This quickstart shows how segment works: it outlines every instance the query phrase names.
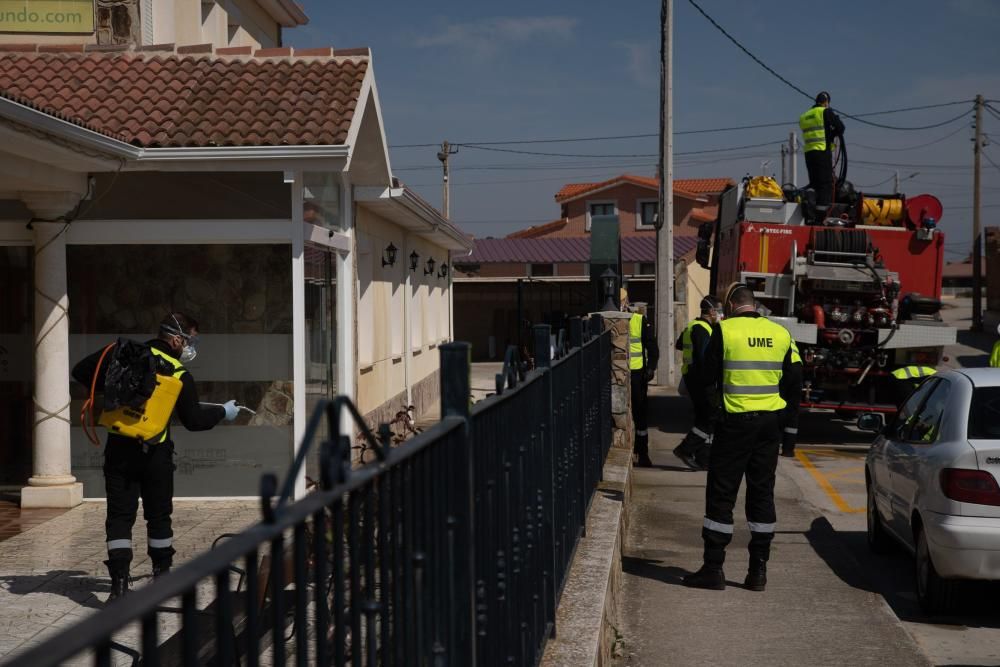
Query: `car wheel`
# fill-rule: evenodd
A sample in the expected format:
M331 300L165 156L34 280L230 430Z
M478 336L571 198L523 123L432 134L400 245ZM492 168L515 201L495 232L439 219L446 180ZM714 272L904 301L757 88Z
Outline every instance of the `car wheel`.
M879 513L876 504L875 492L873 483L869 480L867 484L867 507L866 511L867 525L867 541L869 549L872 553L880 554L886 553L891 547L890 539L884 527Z
M942 578L933 566L925 531L918 527L916 537L916 584L918 600L923 610L927 613L941 613L949 611L952 607L955 594L956 581Z

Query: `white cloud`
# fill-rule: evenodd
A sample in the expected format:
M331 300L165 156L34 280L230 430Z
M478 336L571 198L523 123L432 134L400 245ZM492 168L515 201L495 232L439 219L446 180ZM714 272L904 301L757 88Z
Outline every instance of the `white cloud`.
M657 45L649 43L618 42L614 45L625 50L626 59L625 67L628 74L635 83L646 88L659 87L659 53Z
M462 23L445 23L435 32L418 37L415 42L416 47L453 47L481 56L491 55L504 45L523 43L535 40L553 40L568 41L573 36L578 20L572 17L558 16L547 17L497 17Z

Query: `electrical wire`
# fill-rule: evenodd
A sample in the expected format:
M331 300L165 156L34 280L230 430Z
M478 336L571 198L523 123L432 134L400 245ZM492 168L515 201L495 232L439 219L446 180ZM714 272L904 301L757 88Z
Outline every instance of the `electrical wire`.
M855 188L866 189L874 188L882 185L894 179L894 175L890 175L889 177L884 180L874 184L866 185L855 185Z
M575 154L544 152L492 147L473 144L462 144L462 146L470 149L477 150L536 156L586 158L648 158L659 157L659 154ZM783 144L783 141L771 141L757 144L691 151L676 152L675 156L696 155L735 151Z
M852 143L852 147L883 152L897 152L915 150L937 144L950 138L963 131L969 129L963 126L946 135L932 141L912 146L891 148L889 147L877 147L856 143Z
M985 147L980 148L982 154L990 164L1000 172L1000 166L990 157L989 153L986 152Z
M755 62L768 72L794 90L808 99L814 100L814 96L806 92L770 67L737 40L693 0L687 0L691 5L731 42ZM932 125L908 127L894 126L865 120L859 115L853 115L841 110L837 110L843 115L860 123L883 129L906 131L924 130L947 125L965 115L965 111L961 116Z
M992 116L998 120L1000 120L1000 111L999 111L993 107L988 103L983 106Z

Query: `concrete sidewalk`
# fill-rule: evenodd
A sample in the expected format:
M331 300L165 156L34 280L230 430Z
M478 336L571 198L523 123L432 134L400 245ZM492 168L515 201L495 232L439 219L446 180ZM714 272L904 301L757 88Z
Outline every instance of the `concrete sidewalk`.
M701 531L706 473L689 471L670 453L687 430L688 400L659 388L651 388L650 413L651 456L656 469L634 469L630 528L623 557L624 578L621 665L842 665L846 664L921 665L929 663L878 594L869 593L855 562L819 510L806 502L788 470L796 461L780 459L776 489L778 524L765 592L752 592L741 588L748 561L746 547L749 537L744 515L742 492L734 513L736 533L727 553L726 573L729 585L724 592L688 589L681 584L682 576L700 567L702 555Z
M105 502L87 502L0 543L0 659L41 642L60 630L104 607L110 588L107 570L102 561L106 558L104 526ZM173 523L176 566L207 550L220 534L240 531L259 520L259 501L174 501ZM150 565L145 546L145 527L141 512L133 531L135 558L132 565L133 587L139 588L150 580Z

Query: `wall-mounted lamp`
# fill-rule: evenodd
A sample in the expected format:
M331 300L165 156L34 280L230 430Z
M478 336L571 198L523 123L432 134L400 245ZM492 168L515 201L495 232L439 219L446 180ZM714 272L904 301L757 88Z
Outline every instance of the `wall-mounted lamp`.
M449 269L449 265L446 263L442 263L439 269L438 277L442 278L446 278L448 274Z
M425 267L424 275L434 274L436 261L432 257L427 260Z
M415 272L418 264L420 255L414 250L409 257L409 261L410 259L409 265L411 272Z
M385 249L382 258L382 266L392 266L395 264L397 257L397 249L391 242Z

